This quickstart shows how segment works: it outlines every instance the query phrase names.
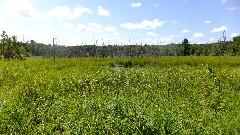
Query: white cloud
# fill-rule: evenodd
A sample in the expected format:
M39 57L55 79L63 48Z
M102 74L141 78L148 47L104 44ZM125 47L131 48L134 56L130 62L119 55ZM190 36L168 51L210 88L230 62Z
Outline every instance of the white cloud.
M184 31L183 29L181 33L187 33L191 31L187 29L184 29Z
M10 0L5 6L4 4L5 9L4 10L9 13L15 14L21 17L29 19L35 19L37 20L42 19L44 18L43 14L42 14L27 0Z
M57 6L57 7L48 11L47 14L50 16L59 18L60 20L69 19L67 20L71 19L75 19L79 17L84 13L92 13L92 11L90 9L82 7L77 6L72 10L67 6Z
M182 37L182 35L176 35L177 39L178 38Z
M210 24L212 22L208 20L207 20L203 22L206 24Z
M175 38L173 37L179 38L183 36L181 35L170 35L171 38Z
M106 26L104 30L108 32L115 32L116 31L116 27L114 26L107 26L107 28Z
M211 42L217 40L215 38L211 38L209 39Z
M204 34L202 33L196 33L192 36L195 38L200 38L204 37Z
M92 36L94 34L91 32L86 32L85 34L88 36Z
M238 33L233 33L232 32L231 37L235 37L239 35Z
M76 35L72 36L65 37L67 36L65 36L61 38L63 40L59 42L62 44L64 44L70 46L84 44L86 44L84 43L88 44L85 39L81 38L81 35Z
M221 32L225 30L225 31L228 30L226 26L222 26L218 28L214 28L211 32Z
M101 16L109 16L110 14L110 12L102 7L100 6L98 6L98 14Z
M169 44L172 40L172 38L170 37L149 37L142 39L138 40L134 40L138 43L141 44L156 45L164 45Z
M229 0L221 0L220 4L221 3L225 3Z
M121 44L122 41L121 40L117 35L106 35L102 34L104 35L99 35L91 36L90 39L91 41L92 39L91 44L102 45L107 45L112 44L110 45L117 44Z
M201 41L200 41L196 44L205 44L205 42Z
M119 32L116 32L112 35L117 36L121 35L120 34Z
M40 25L40 31L47 32L53 32L53 30L51 26L46 25L42 25L41 27Z
M87 31L96 32L100 32L102 28L102 25L101 25L97 23L88 23L88 26Z
M83 24L78 24L76 30L78 32L85 32L86 30L86 26Z
M74 28L74 25L70 23L66 23L62 25L63 27L67 29L68 32L72 32Z
M4 17L0 17L0 32L2 32L6 27L6 19Z
M155 3L153 5L154 7L158 7L159 5Z
M10 36L14 35L18 37L16 38L20 41L23 41L23 36L25 41L25 42L30 40L33 39L35 40L35 38L33 38L33 35L36 33L31 33L33 32L29 29L18 27L15 26L11 27L3 27L5 28L1 30L7 31L5 32Z
M161 26L168 21L160 21L157 19L156 19L151 21L147 20L143 20L141 23L137 23L135 24L131 22L129 22L124 24L120 24L120 26L126 29L156 29L156 28Z
M139 7L143 4L139 3L131 3L131 6L135 8L135 7Z
M121 24L120 25L120 26L126 29L137 29L138 27L138 25L136 24L131 23L133 22L127 22L129 23Z
M88 23L87 25L83 24L78 24L76 30L78 32L84 32L88 33L97 32L101 32L102 30L102 25L101 25L97 23Z
M238 10L238 8L236 7L229 7L231 8L227 8L227 10L232 11Z
M165 45L171 43L172 39L171 37L163 37L161 38L157 41L161 44Z
M165 21L160 21L157 19L156 19L152 21L146 20L143 21L138 25L139 29L156 29L158 27L162 26L164 22Z
M175 24L180 23L176 20L172 20L173 23Z
M80 16L84 13L92 13L92 11L88 8L80 7L78 4L73 10L73 17L76 18Z
M149 36L154 37L158 37L159 35L155 33L151 32L147 32L146 35Z
M194 41L194 39L192 38L187 39L190 41Z

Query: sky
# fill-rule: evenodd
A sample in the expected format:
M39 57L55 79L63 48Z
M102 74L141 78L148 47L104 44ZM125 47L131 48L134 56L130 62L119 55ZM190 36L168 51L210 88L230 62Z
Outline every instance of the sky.
M222 36L224 29L227 40L232 40L233 37L240 35L240 0L0 0L0 31L5 31L9 36L16 35L19 41L26 41L34 40L39 43L52 44L53 38L56 38L55 43L66 46L92 44L101 45L115 44L120 45L139 44L137 45L151 44L164 45L172 43L181 43L185 37L192 43L198 43L196 44L217 42Z

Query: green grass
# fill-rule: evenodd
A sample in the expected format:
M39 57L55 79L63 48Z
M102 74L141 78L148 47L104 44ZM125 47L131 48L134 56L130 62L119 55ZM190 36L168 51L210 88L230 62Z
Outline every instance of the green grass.
M141 59L99 58L59 59L55 62L51 59L28 59L24 61L0 61L0 134L240 134L240 57L232 57L166 57L164 58L139 58ZM114 69L119 66L119 70Z

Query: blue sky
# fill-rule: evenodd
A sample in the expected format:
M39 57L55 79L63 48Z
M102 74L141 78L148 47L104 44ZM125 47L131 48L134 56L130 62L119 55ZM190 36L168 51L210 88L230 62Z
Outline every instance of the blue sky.
M240 0L0 0L0 31L4 30L10 35L17 35L18 39L28 41L32 39L36 41L48 44L52 44L52 38L57 38L57 43L67 45L98 44L98 45L119 44L158 44L181 43L184 38L188 38L191 43L209 43L218 41L222 34L223 30L227 30L225 34L229 41L232 37L240 35Z

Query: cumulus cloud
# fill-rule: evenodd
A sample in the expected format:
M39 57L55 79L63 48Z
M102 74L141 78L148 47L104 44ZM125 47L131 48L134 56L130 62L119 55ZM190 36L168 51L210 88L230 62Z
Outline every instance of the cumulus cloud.
M41 31L46 32L53 32L53 30L51 26L45 25L41 25L40 28Z
M119 36L121 34L118 32L113 33L114 36Z
M196 33L192 36L195 38L200 38L204 37L204 34L202 33Z
M102 25L101 25L97 23L88 23L88 27L87 30L93 32L100 32L102 28Z
M206 43L202 41L198 41L200 42L197 42L197 44L204 44Z
M180 23L176 20L172 20L173 24L177 24Z
M88 23L87 25L83 24L78 24L76 30L78 32L86 32L87 33L98 32L102 31L102 25L101 25L97 23Z
M116 31L116 27L114 26L108 26L104 28L105 31L110 32L115 32Z
M238 7L229 7L231 8L227 8L227 10L232 11L238 10Z
M229 0L221 0L220 4L221 3L225 3Z
M155 3L153 5L154 7L158 7L159 5Z
M63 27L67 29L67 31L72 32L74 28L74 25L70 23L66 23L62 25Z
M160 21L157 19L156 19L152 21L146 20L143 21L139 24L138 25L139 29L156 29L158 27L162 26L164 22L165 21Z
M1 17L3 18L0 18L0 31L3 31L4 27L6 27L5 24L5 18Z
M178 38L182 37L182 35L176 35L177 39Z
M78 24L76 30L78 32L85 32L86 30L86 26L83 24Z
M131 3L131 6L135 8L135 7L139 7L143 4L139 3Z
M171 38L175 38L173 37L179 38L183 36L181 35L170 35Z
M160 36L156 37L157 36L153 37L148 37L137 41L140 43L141 41L142 44L146 44L159 45L163 45L170 44L172 40L172 38L170 37L158 37Z
M229 29L225 26L220 26L222 27L215 28L210 32L223 32L225 29L225 31Z
M109 16L110 14L110 12L102 7L100 6L98 6L98 14L101 16Z
M154 37L158 37L159 35L155 33L151 32L147 32L146 35L149 36Z
M215 38L211 38L209 39L211 42L217 40Z
M161 44L165 45L171 43L172 39L171 37L163 37L161 38L157 41Z
M33 6L28 0L10 0L5 6L4 4L5 10L6 11L10 13L12 13L24 18L31 19L37 19L35 20L43 19L44 17L44 15L38 11L38 9Z
M231 37L235 37L240 35L237 33L233 33L232 32Z
M206 24L210 24L212 22L208 20L207 20L203 22Z
M81 7L78 6L74 7L75 8L71 10L68 6L57 6L57 7L48 11L47 14L50 16L59 18L60 20L71 19L75 19L79 17L84 13L92 13L92 11L91 10L87 8Z
M161 26L168 21L160 21L157 19L156 19L151 21L147 20L143 20L142 22L134 24L135 23L129 22L124 24L120 24L120 26L126 29L155 29Z
M194 41L194 39L192 38L187 39L190 41Z
M184 29L184 31L183 29L181 33L187 33L191 31L187 29Z
M120 26L126 29L137 29L138 28L138 24L135 24L131 22L127 22L129 23L121 24L120 25Z

